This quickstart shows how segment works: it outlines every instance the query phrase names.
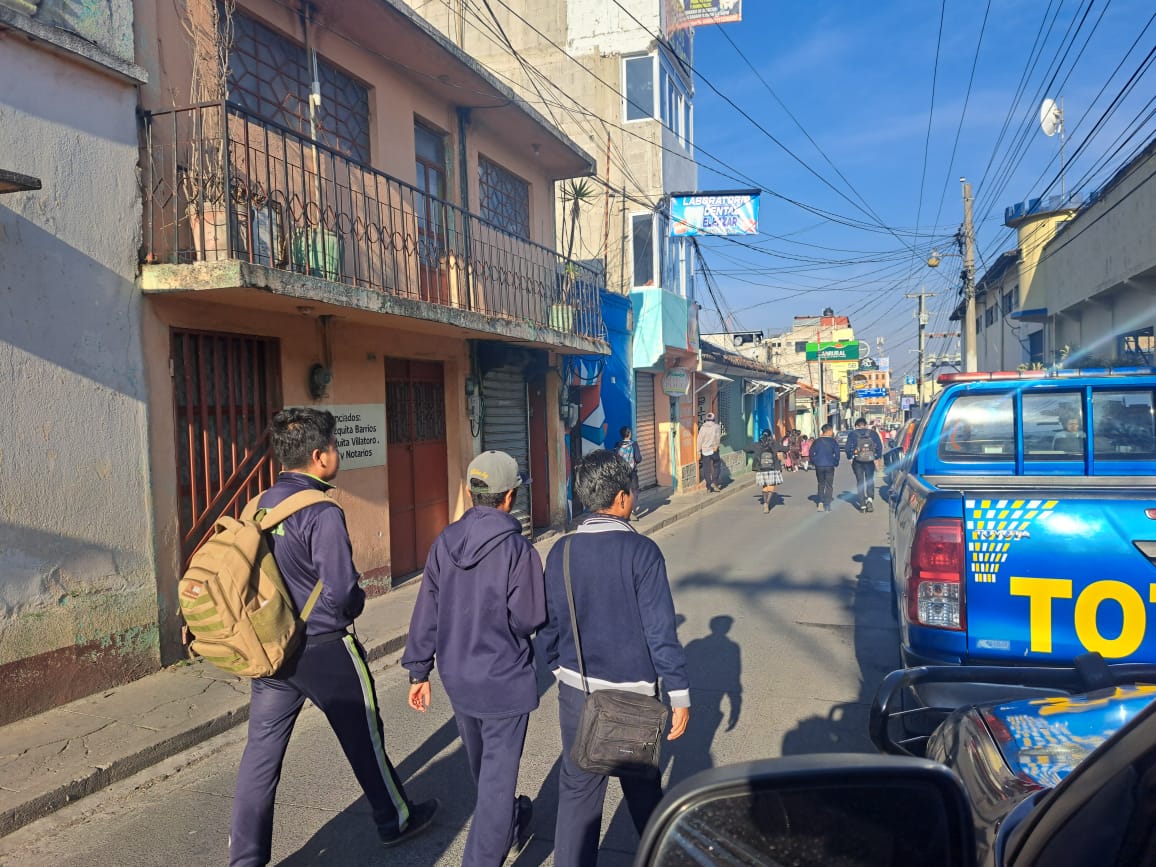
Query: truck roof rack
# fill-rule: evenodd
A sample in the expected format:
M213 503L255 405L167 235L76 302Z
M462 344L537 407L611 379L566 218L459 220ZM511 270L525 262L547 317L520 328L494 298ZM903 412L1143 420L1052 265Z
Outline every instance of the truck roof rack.
M937 382L941 385L964 382L1027 380L1050 378L1069 378L1136 375L1144 374L1149 375L1156 374L1156 367L1121 367L1119 368L1088 368L1040 369L946 373L938 375Z

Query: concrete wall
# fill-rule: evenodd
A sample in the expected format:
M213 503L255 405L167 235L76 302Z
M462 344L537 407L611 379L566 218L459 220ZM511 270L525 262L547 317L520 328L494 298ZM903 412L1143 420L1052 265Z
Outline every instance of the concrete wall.
M25 14L37 24L74 34L114 57L130 63L133 59L133 0L0 0L0 6Z
M1156 148L1152 147L1115 179L1111 187L1095 202L1081 210L1051 238L1044 239L1033 277L1031 306L1046 307L1051 317L1045 329L1045 358L1070 351L1073 359L1092 358L1110 361L1118 356L1117 335L1156 325L1156 309L1151 302L1156 293L1156 179L1152 178L1156 161Z
M146 672L157 665L156 592L146 432L146 400L140 344L140 301L134 282L140 240L136 94L130 82L48 52L12 33L0 33L0 166L42 179L43 190L0 196L0 361L5 387L0 393L0 695L0 724Z

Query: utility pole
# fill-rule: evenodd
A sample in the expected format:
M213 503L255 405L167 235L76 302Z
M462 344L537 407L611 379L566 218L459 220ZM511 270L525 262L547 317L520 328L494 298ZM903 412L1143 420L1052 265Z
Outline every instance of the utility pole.
M918 298L918 305L916 317L918 324L918 368L916 381L917 385L917 400L920 410L924 404L924 379L926 340L927 336L925 331L928 321L928 316L925 306L925 298L934 297L935 293L926 293L922 286L920 292L916 294L905 294L905 298Z
M962 328L964 339L964 372L973 372L977 370L977 336L975 314L974 247L975 243L972 216L972 188L965 178L961 178L964 209L964 220L962 232L963 258L963 289L965 305L965 313Z

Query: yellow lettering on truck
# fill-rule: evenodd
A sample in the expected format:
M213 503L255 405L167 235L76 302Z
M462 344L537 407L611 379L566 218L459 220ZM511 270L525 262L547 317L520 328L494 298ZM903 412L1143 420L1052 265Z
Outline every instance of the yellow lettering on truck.
M1012 577L1010 581L1010 593L1014 596L1027 596L1030 602L1029 615L1030 652L1052 653L1052 600L1056 598L1067 599L1072 598L1072 581L1067 579Z
M1129 656L1140 648L1146 632L1147 618L1144 599L1134 587L1121 581L1101 580L1093 582L1081 591L1075 602L1074 627L1079 642L1088 652L1097 652L1110 660ZM1052 653L1052 603L1054 599L1073 599L1073 582L1068 579L1021 577L1011 577L1009 593L1013 596L1026 596L1029 600L1029 647L1031 652ZM1111 600L1120 606L1122 618L1121 631L1114 637L1106 637L1099 630L1097 616L1101 603ZM1149 586L1149 600L1156 604L1156 584Z
M1143 598L1132 586L1119 581L1104 580L1091 583L1078 597L1075 607L1075 627L1078 639L1088 651L1098 652L1106 658L1121 658L1133 654L1141 645L1146 627L1146 615ZM1114 639L1105 638L1099 631L1097 624L1097 612L1101 603L1110 599L1120 605L1123 617L1120 634Z

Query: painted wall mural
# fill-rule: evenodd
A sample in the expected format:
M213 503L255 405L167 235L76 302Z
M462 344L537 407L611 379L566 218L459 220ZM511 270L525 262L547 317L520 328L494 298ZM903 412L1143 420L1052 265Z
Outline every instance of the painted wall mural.
M133 13L131 0L0 0L0 7L5 7L28 16L41 24L73 33L118 58L130 62L134 61L132 27Z

